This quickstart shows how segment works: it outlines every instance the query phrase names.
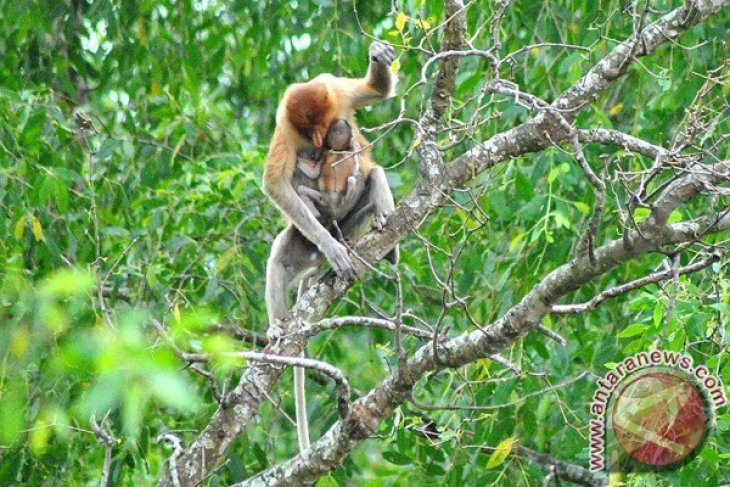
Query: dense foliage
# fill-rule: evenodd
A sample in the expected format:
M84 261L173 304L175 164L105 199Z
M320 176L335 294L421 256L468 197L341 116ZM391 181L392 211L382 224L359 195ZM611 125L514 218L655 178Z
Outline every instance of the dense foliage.
M403 102L404 117L419 118L431 88L428 83L403 93L419 80L426 57L416 46L437 43L443 5L434 1L376 2L333 2L185 0L28 0L0 2L0 441L0 485L74 485L96 483L102 474L105 446L89 423L93 417L113 436L111 485L149 485L157 480L172 449L157 436L170 430L189 443L218 406L213 393L235 383L244 362L217 353L259 347L230 333L232 325L265 335L264 268L271 242L284 223L260 190L261 173L277 102L287 85L325 71L358 77L367 69L368 34L398 45L399 97L360 113L362 127L373 127L395 119ZM657 346L687 352L730 384L727 337L730 311L730 282L725 258L699 273L659 286L653 285L607 302L591 313L553 317L544 323L567 338L567 348L532 333L503 354L526 371L522 377L488 359L423 379L413 394L421 403L503 405L491 411L424 411L408 403L380 427L380 437L361 446L319 485L536 485L546 474L539 465L501 454L515 442L577 464L587 464L589 404L595 385L588 377L539 396L530 393L589 372L600 375L625 355ZM555 148L493 168L431 218L401 246L404 308L456 336L497 318L567 257L595 202L589 184L570 154ZM727 10L683 35L680 46L669 44L635 65L578 118L577 125L617 129L665 145L699 118L713 121L700 143L719 144L718 158L728 159L726 99L730 96ZM517 52L507 77L545 100L554 99L635 28L620 1L556 0L537 2L522 0L511 5L502 21L502 54ZM208 477L208 485L228 485L297 453L289 371L252 427L228 451L225 463ZM450 122L471 125L457 134L442 134L446 161L532 115L507 99L493 100L481 90L487 60L472 56L462 60ZM310 355L336 365L347 374L356 395L375 387L396 363L390 332L349 327L316 337L308 347ZM690 485L699 478L713 486L730 475L730 414L720 409L716 429L698 458L677 472L637 477L631 485ZM420 178L413 126L404 124L370 133L376 160L386 167L397 203ZM393 313L396 287L370 272L330 311L331 315ZM570 301L583 302L602 289L648 273L661 264L663 255L650 255L612 271L574 294ZM313 436L318 437L337 418L332 385L315 377L308 384ZM651 159L590 145L585 150L590 161L607 161L627 172L651 166ZM608 195L604 238L620 237L622 189ZM676 222L727 206L727 196L703 198L671 215ZM467 33L475 33L492 14L492 1L468 11ZM452 282L467 304L447 307L443 286L435 277ZM179 358L179 351L211 353L211 364L192 366ZM664 12L682 2L650 1L652 8ZM546 42L583 46L583 50L559 47L523 47ZM706 243L722 245L730 233L707 236ZM420 342L409 338L409 351Z

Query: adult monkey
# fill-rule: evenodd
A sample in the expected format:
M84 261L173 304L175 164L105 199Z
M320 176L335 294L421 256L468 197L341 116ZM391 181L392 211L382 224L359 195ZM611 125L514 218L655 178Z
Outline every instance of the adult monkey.
M292 223L274 239L267 264L265 297L269 322L269 336L275 339L281 332L277 324L287 316L289 286L320 266L325 256L338 275L347 279L354 279L356 274L346 247L335 239L331 232L318 221L299 196L292 184L299 152L305 153L313 147L320 148L332 123L338 119L346 119L362 148L369 145L359 132L354 116L354 110L392 96L395 82L389 67L396 56L391 46L375 41L369 49L370 62L367 74L364 78L354 79L336 77L330 74L323 74L308 82L293 85L286 90L277 110L276 125L265 164L263 186L265 192ZM361 159L360 169L367 182L355 208L343 221L342 230L345 237L356 229L367 212L374 213L376 226L381 226L394 208L393 198L383 169L375 165L366 152ZM302 369L295 367L295 397L299 443L301 451L310 447L304 393L304 374Z

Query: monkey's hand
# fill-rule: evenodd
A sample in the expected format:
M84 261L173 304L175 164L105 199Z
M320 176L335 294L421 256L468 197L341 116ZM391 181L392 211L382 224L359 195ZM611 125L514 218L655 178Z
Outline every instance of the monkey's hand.
M318 178L320 174L321 170L320 164L314 160L308 160L298 156L297 163L297 168L308 178L313 180Z
M377 209L379 208L375 208L373 224L372 223L373 228L379 231L383 231L384 228L387 222L387 219L390 214L392 214L392 211Z
M327 244L327 246L320 249L325 255L339 277L352 281L358 276L351 261L347 248L342 244L333 239Z
M370 46L369 53L371 62L384 65L389 68L396 56L393 47L387 44L375 40Z
M303 185L300 185L297 190L297 193L305 205L315 218L319 219L321 215L315 204L315 203L321 206L325 205L322 193L318 191Z

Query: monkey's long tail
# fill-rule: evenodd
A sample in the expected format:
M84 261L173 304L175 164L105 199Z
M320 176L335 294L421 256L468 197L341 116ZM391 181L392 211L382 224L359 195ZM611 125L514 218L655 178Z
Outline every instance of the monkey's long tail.
M305 369L302 367L294 367L294 383L295 405L298 440L300 451L304 451L310 447L309 432L307 413L305 391ZM304 352L300 355L304 358Z

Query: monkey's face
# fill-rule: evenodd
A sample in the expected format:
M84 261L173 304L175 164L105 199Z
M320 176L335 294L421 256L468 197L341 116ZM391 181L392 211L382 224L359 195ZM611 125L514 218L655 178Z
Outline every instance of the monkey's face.
M318 148L322 147L331 123L339 116L340 107L334 92L324 83L320 81L312 81L304 84L294 85L288 94L286 108L289 119L298 132L311 141L314 146Z
M335 102L334 97L329 97L326 108L320 117L316 121L313 126L312 141L313 145L318 148L322 148L331 133L331 126L336 123L339 116L339 107ZM347 127L349 130L349 123Z

